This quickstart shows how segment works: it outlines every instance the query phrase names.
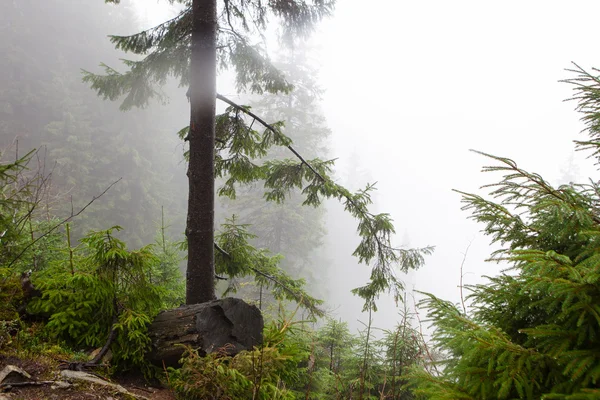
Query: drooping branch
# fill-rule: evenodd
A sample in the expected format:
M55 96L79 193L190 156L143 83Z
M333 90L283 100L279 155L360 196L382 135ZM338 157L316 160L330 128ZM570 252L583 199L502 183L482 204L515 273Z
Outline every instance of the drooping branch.
M353 194L342 186L335 183L327 176L321 174L288 143L281 144L286 147L316 176L326 187L319 189L310 189L329 197L335 197L339 199L345 199L345 207L353 216L359 220L358 230L362 240L353 254L359 258L360 262L368 263L375 258L376 264L371 271L371 282L365 286L353 290L353 292L366 300L365 310L374 306L374 298L381 292L392 287L397 294L402 285L395 276L395 272L391 264L400 264L402 270L417 267L422 264L422 255L430 254L434 248L429 246L421 249L417 249L418 257L410 256L410 251L395 248L389 243L394 230L389 214L372 214L367 207L370 202L368 191L372 189L374 185L368 185L366 189L357 194ZM279 137L283 135L277 128L265 121L246 107L240 105L218 93L216 98L226 103L236 110L245 114L257 121L272 133ZM417 259L416 263L409 261Z
M307 303L302 295L300 295L295 291L275 276L266 273L252 266L248 266L248 269L268 280L272 282L284 290L291 295L294 300L298 303L303 305L316 315L323 316L325 312L314 305L309 302ZM217 251L223 255L226 259L232 259L232 256L225 250L216 242L214 242L214 246Z
M263 272L251 266L247 267L254 272L270 280L276 284L280 286L293 296L294 298L298 298L297 294L284 284L271 275L263 273ZM218 243L214 242L214 248L218 251L224 256L229 259L233 258L229 253L222 248Z
M254 272L259 275L271 281L279 286L285 290L291 295L292 295L297 302L301 304L303 303L303 298L296 293L286 285L273 276L265 273L255 268L250 266L249 268Z
M247 108L236 103L222 95L217 93L217 99L218 99L228 104L238 110L248 115L253 118L253 121L257 121L276 135L280 135L280 132L270 124L254 113ZM318 172L311 164L290 145L287 145L286 147L316 176L325 184L328 180ZM344 198L358 210L359 210L363 217L373 217L372 213L363 211L354 200L347 193L340 193ZM377 237L378 247L383 247L392 248L389 246L384 246Z
M255 120L262 124L264 127L272 132L276 135L280 135L280 132L257 115L227 98L222 95L218 94L216 98L228 104L238 110L250 116ZM312 167L291 145L285 146L305 165L320 179L324 182L328 181Z

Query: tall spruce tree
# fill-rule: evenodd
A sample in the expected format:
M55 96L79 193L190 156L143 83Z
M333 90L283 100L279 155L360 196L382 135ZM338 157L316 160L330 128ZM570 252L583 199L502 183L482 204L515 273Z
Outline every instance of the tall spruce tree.
M463 192L464 209L472 211L472 218L485 224L484 232L504 247L494 253L492 258L510 263L510 268L499 276L488 278L488 284L469 287L472 307L469 311L431 295L423 301L435 328L434 341L440 350L447 356L437 373L414 372L415 392L433 399L600 399L600 225L600 186L595 178L584 184L569 184L555 188L537 174L524 171L511 159L489 156L494 162L484 170L503 173L503 177L498 183L490 185L494 200ZM568 81L575 85L576 95L590 139L577 142L577 147L591 150L593 157L600 161L600 78L578 68L573 71L579 75Z
M305 34L312 29L313 24L332 10L334 1L314 1L309 3L302 1L270 2L266 4L227 0L218 7L216 0L177 0L185 8L179 16L148 31L128 37L112 37L118 48L140 54L151 52L143 61L127 63L131 68L125 79L108 81L89 76L98 92L112 98L128 91L123 108L145 105L149 99L158 93L150 87L152 81L163 81L168 73L173 73L181 78L181 82L190 86L191 115L188 135L189 151L188 177L189 181L188 215L186 233L188 244L188 257L186 303L191 304L204 302L215 298L214 273L214 210L216 74L217 61L222 64L230 62L236 67L238 85L258 93L288 91L292 88L270 63L259 47L249 45L247 38L242 35L251 33L255 26L261 29L266 28L268 14L282 18L286 34ZM109 78L115 77L116 72L109 69ZM109 83L118 82L119 88L115 87ZM107 0L119 4L120 0ZM152 75L147 79L149 70Z
M310 33L315 23L332 12L334 0L249 2L240 0L227 0L219 4L215 1L175 0L183 9L176 17L151 29L129 36L112 36L111 39L118 49L144 56L140 61L125 60L127 71L123 73L107 66L105 76L86 72L84 79L103 97L113 100L125 96L120 108L143 107L153 98L162 98L159 88L171 74L179 79L181 86L190 86L191 117L189 126L180 132L189 143L189 162L188 175L190 188L186 234L188 238L187 303L192 304L215 298L214 279L213 227L214 209L214 176L229 176L217 193L233 197L237 186L261 180L265 181L265 199L282 203L292 188L302 188L305 205L317 206L326 198L337 198L343 202L347 211L359 220L358 232L362 240L354 253L360 261L372 265L371 280L353 292L365 299L365 308L375 308L375 300L382 291L394 291L398 296L403 284L397 277L394 266L403 271L420 266L431 249L399 249L392 244L393 226L389 214L373 214L369 210L371 186L354 194L335 182L328 176L333 162L305 159L293 148L291 139L283 133L284 122L267 122L248 108L215 93L216 67L235 69L238 88L258 94L288 92L293 89L284 76L269 60L260 41L253 43L253 38L260 37L271 17L279 19L285 37L305 36ZM231 261L230 275L256 274L272 277L223 251L219 253ZM291 159L257 162L274 145L287 147L297 159ZM215 97L230 105L224 113L215 117ZM239 239L246 237L244 232L230 224L228 231ZM115 4L119 0L105 0ZM263 127L262 133L254 125ZM255 251L243 253L258 255Z

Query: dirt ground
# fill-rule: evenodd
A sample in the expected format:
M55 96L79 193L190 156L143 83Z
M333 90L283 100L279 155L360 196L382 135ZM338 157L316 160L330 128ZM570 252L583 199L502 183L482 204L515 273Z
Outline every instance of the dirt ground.
M99 399L112 400L132 398L118 392L113 389L90 383L77 383L66 389L59 388L53 389L50 384L35 386L29 386L13 387L5 392L0 387L0 400L43 400L50 399L54 400ZM112 378L111 382L119 384L139 398L145 398L153 400L176 400L175 395L170 389L150 386L141 376L131 375ZM47 364L33 360L25 360L0 354L0 371L7 365L14 365L21 368L31 374L33 378L39 381L52 380L59 380L59 369L50 368Z

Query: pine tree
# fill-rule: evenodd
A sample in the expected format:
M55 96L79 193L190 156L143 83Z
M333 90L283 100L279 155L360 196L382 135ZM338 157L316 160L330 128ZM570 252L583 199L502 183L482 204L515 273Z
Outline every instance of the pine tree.
M188 239L187 302L191 304L215 298L213 248L214 176L228 176L224 186L218 189L219 195L235 196L237 186L261 180L265 181L265 198L269 201L282 202L293 187L302 189L305 205L318 206L324 198L337 198L343 202L347 211L359 221L358 231L361 241L355 253L361 263L372 264L371 280L367 285L355 289L354 293L365 299L365 307L374 309L378 293L392 290L398 297L403 284L395 275L394 266L403 271L420 266L432 248L416 249L398 249L391 243L394 229L389 214L373 214L368 210L372 185L354 194L329 178L332 161L306 160L293 148L291 139L283 133L284 124L280 121L268 123L249 109L215 93L216 66L235 69L238 88L260 94L267 93L289 92L292 88L281 72L273 66L260 44L252 44L252 36L265 29L269 17L279 18L285 35L302 37L308 35L317 21L332 12L334 1L277 1L261 3L227 0L218 11L216 1L178 0L183 9L178 16L156 27L131 36L114 36L110 38L118 49L144 56L140 61L125 60L127 71L122 73L106 65L106 75L97 75L87 72L84 78L103 97L113 100L124 97L121 108L143 107L153 98L161 98L159 87L170 75L178 78L182 86L190 86L191 114L190 126L180 132L189 144L188 178L190 182L187 235ZM297 159L257 162L272 145L287 147ZM216 97L229 105L225 113L214 118ZM260 133L253 122L265 129ZM227 259L227 252L220 251L221 255Z
M338 374L342 372L343 364L344 359L348 357L350 351L356 340L352 336L349 331L347 323L329 318L324 326L319 329L318 333L318 343L324 349L322 358L326 360L325 366L331 373Z
M426 351L426 347L419 332L411 324L412 320L405 302L405 306L400 315L401 319L397 326L392 330L388 330L384 331L384 335L380 342L384 352L383 362L384 366L383 371L383 376L379 377L381 391L385 393L385 398L403 400L415 399L414 393L406 387L408 381L407 376L412 368L423 366L423 360L427 358Z
M463 192L464 209L472 211L472 218L485 224L484 232L503 247L492 255L492 259L508 262L511 266L499 276L488 278L488 284L470 286L472 307L468 313L455 305L430 295L423 302L435 327L434 341L447 357L438 373L414 372L415 391L433 399L597 399L600 395L600 304L600 214L600 188L594 178L585 184L569 184L555 188L539 175L525 171L510 159L487 155L494 163L483 170L504 174L499 182L491 185L493 200ZM600 79L577 67L578 76L567 81L575 85L578 110L582 112L590 140L576 142L578 147L592 150L593 157L600 159L599 130Z

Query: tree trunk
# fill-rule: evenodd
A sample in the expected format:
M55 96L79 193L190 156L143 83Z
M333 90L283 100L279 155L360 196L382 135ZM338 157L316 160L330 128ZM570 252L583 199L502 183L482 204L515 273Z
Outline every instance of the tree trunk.
M214 262L214 152L215 130L217 10L216 0L193 0L193 22L191 42L190 95L191 108L189 142L189 164L188 169L189 187L188 210L186 234L188 242L188 262L186 278L186 304L197 304L215 299Z

